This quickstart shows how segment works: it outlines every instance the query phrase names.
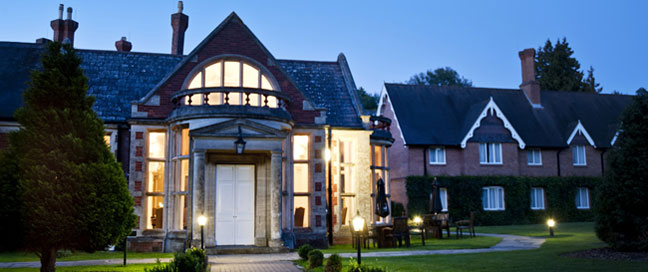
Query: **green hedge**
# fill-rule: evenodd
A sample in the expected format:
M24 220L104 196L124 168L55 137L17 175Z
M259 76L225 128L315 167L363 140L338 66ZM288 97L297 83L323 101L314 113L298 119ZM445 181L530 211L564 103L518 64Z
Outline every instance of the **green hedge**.
M468 219L471 211L475 211L476 225L498 225L544 223L547 218L553 218L558 222L592 221L595 217L592 211L596 203L592 202L598 185L601 181L601 177L527 177L505 176L465 176L447 177L439 176L438 180L440 187L447 187L448 197L448 208L452 220ZM429 209L429 199L432 188L433 177L409 176L406 182L407 193L409 201L407 207L410 216L428 213ZM499 186L504 187L505 211L484 211L482 205L482 188L486 186ZM530 210L530 192L532 187L542 187L545 191L545 210ZM588 187L590 191L590 209L580 210L576 208L575 199L578 187Z

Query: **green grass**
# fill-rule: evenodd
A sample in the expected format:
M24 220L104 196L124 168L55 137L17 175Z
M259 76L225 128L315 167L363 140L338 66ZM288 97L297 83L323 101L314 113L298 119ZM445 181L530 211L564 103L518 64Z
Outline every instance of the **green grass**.
M95 253L75 252L60 258L57 258L57 261L69 261L88 260L111 259L123 259L123 252L116 252L100 251ZM0 254L0 262L23 262L38 261L40 260L35 254L26 252L4 252ZM162 258L173 258L173 253L149 253L127 252L127 259Z
M155 266L155 264L130 264L126 266L116 265L90 266L82 266L64 267L58 266L55 271L91 271L95 272L112 271L138 271L140 272L147 268L151 268ZM0 269L0 271L5 272L35 272L40 271L40 268L6 268L4 269Z
M606 247L594 234L593 223L559 223L555 230L555 237L548 237L548 231L546 225L523 225L482 227L476 228L476 232L491 233L500 233L541 237L546 237L547 240L540 249L534 250L469 254L439 255L374 258L362 258L363 264L384 267L391 271L622 271L626 272L633 271L648 271L648 262L630 261L615 261L575 258L559 256L564 253L594 248ZM343 261L344 265L348 264L348 260ZM303 266L304 262L297 262Z
M436 239L426 239L426 245L422 246L420 237L414 237L411 242L411 246L409 248L405 247L404 242L402 247L390 248L371 248L367 249L363 248L362 252L400 251L413 250L431 250L454 249L463 249L486 248L490 247L500 242L502 238L494 237L490 237L480 236L482 237L455 239L453 235L452 238ZM326 250L322 250L323 253L353 253L358 251L352 248L351 244L343 244L341 245L335 245Z

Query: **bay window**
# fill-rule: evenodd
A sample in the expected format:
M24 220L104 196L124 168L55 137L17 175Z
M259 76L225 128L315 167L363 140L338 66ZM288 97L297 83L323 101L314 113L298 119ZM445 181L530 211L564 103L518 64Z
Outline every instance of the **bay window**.
M166 132L149 132L147 142L147 162L146 166L147 168L146 213L146 229L162 229L163 225L164 209L164 190L166 141Z
M189 160L190 148L189 129L185 126L184 128L175 129L175 143L174 145L175 151L173 159L173 163L175 171L175 180L171 195L173 203L173 220L171 228L177 230L187 229L187 220L189 176Z
M309 227L310 196L310 178L309 149L310 137L307 135L295 135L293 139L293 198L294 208L293 212L294 216L294 227L301 228Z

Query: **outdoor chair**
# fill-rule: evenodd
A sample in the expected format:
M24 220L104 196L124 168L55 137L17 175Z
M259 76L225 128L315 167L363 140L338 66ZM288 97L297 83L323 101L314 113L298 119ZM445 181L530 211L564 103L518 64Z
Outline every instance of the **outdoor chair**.
M448 238L451 236L449 214L447 213L440 213L436 215L435 214L435 218L440 225L440 230L439 237L442 238L443 234L443 230L446 230Z
M375 228L373 228L370 230L365 221L364 230L362 236L363 243L365 248L369 248L369 247L372 243L375 249L378 241L378 237L377 232ZM370 241L371 239L371 243L370 245Z
M402 247L402 241L405 240L405 243L406 247L410 247L410 235L409 228L407 223L408 219L407 217L397 217L393 219L393 228L392 232L394 244L398 241L398 247Z
M470 219L468 220L462 220L455 222L456 228L457 238L464 235L463 234L463 230L468 230L470 237L475 237L474 224L474 219L475 215L473 211L470 214Z
M423 222L424 232L427 237L431 237L440 238L441 235L442 237L441 231L441 227L435 219L433 214L425 214L424 217Z

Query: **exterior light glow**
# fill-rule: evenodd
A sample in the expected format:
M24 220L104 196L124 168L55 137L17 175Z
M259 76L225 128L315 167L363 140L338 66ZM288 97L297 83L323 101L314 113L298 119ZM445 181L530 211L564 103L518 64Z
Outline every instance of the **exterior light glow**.
M422 220L420 216L415 216L413 220L416 225L417 223L417 225L422 223Z
M202 226L204 226L206 224L207 220L207 219L204 215L200 215L202 216L199 216L197 220L199 225Z
M330 149L326 148L328 149L325 149L325 159L326 161L330 161L331 158Z
M355 233L356 238L357 254L357 259L358 264L361 264L361 248L362 246L360 240L361 232L363 231L365 224L365 219L360 216L359 211L357 211L357 215L352 219L352 223L353 229Z
M549 219L547 222L547 225L550 227L554 227L555 225L555 221L553 219Z

